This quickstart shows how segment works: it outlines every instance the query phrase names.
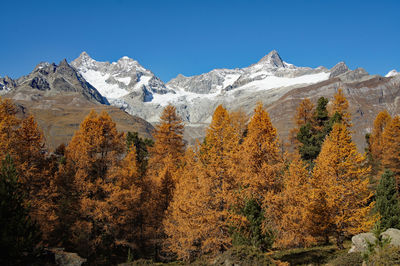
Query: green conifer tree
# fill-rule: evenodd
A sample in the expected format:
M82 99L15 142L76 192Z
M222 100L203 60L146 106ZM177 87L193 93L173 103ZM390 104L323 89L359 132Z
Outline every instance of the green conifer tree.
M31 220L29 216L29 209L24 204L24 196L20 188L18 181L17 173L10 155L7 155L5 159L2 162L2 166L0 172L0 248L1 252L0 261L0 265L10 265L25 264L28 257L34 253L36 246L40 240L40 235L37 227Z
M155 142L151 139L143 138L139 137L138 132L128 132L126 138L126 144L128 151L132 145L134 145L136 149L136 158L139 165L139 169L142 175L146 171L149 155L148 147L152 147L154 143Z
M386 170L382 175L380 182L377 188L376 195L376 202L375 209L379 214L381 218L380 220L380 224L383 231L389 228L395 228L400 229L400 203L398 197L398 193L396 187L396 183L394 175L390 170Z
M327 109L327 105L329 101L327 98L322 97L318 99L317 106L313 115L312 121L302 126L299 131L297 135L297 139L300 143L299 150L301 157L304 161L311 163L316 159L320 152L323 141L324 142L325 138L330 132L334 123L341 121L340 115L336 113L331 117L330 117Z

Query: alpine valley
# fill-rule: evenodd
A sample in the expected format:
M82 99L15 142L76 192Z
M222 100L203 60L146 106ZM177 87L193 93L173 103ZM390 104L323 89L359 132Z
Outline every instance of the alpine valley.
M167 104L173 104L186 124L185 137L189 143L204 136L206 126L210 123L212 114L218 105L223 104L228 110L241 110L250 116L257 102L261 101L265 105L282 140L286 141L290 130L293 126L293 116L300 100L310 98L314 103L322 96L332 99L335 92L341 87L351 106L354 139L360 150L365 145L364 137L370 130L374 119L378 112L387 109L392 115L400 113L400 74L395 70L390 71L385 77L378 75L370 75L362 67L351 71L344 62L340 62L330 69L322 66L315 68L295 66L282 60L275 49L255 63L245 68L225 69L215 69L203 74L187 77L180 74L166 84L151 71L129 57L124 56L116 62L99 62L92 58L85 52L70 63L64 60L58 64L41 63L28 75L14 80L8 77L0 78L0 93L3 97L12 98L19 106L22 114L33 113L45 132L46 137L53 147L63 142L68 142L73 132L90 109L105 110L109 112L120 129L126 131L138 131L142 136L149 137L153 128L151 124L157 123L160 113Z

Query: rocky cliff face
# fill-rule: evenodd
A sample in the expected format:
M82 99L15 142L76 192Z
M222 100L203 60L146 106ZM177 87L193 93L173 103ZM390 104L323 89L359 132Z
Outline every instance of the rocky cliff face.
M108 101L91 85L83 78L81 74L68 64L66 60L63 60L57 65L53 63L51 64L46 62L38 64L31 73L16 80L11 88L7 91L8 96L16 100L30 100L34 101L44 97L63 95L71 95L73 94L82 96L89 101L104 104L108 104Z

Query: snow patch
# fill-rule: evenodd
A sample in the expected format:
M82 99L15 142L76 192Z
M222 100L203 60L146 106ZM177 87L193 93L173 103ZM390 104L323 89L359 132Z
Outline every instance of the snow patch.
M82 76L93 86L99 91L101 95L105 96L110 99L122 97L130 93L126 90L121 88L116 84L110 84L105 81L111 76L108 74L101 74L100 72L92 70L88 70L85 72L81 72Z

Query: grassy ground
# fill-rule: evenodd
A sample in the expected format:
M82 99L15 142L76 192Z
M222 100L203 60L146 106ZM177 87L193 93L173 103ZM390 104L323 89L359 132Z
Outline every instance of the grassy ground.
M271 252L271 257L274 259L279 260L283 262L288 262L292 265L322 265L326 264L338 256L344 253L347 253L351 245L351 241L346 241L344 244L345 250L340 250L333 244L321 246L317 246L308 248L300 248L284 250L279 251Z
M299 248L283 250L272 251L267 254L275 260L278 260L284 262L288 262L291 266L294 265L326 265L337 257L345 253L347 253L351 246L351 241L349 240L344 243L345 250L340 250L333 244L326 245L320 246L316 246L308 248ZM182 262L173 262L165 264L161 263L153 263L150 261L140 260L130 264L126 264L127 266L140 265L166 265L171 266L188 265ZM209 261L213 261L208 258L201 258L191 265L207 265Z

